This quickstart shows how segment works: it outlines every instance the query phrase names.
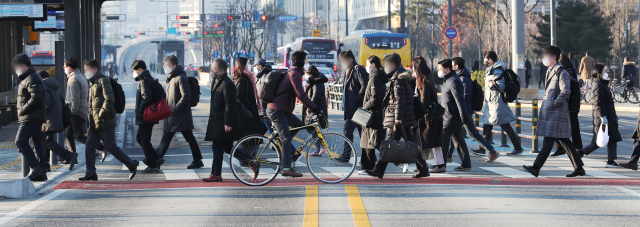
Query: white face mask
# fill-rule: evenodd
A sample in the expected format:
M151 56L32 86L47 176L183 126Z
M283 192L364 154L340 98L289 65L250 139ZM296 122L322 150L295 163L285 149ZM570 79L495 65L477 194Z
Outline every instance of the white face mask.
M373 65L369 64L368 64L366 68L367 73L371 73L372 72L374 68Z
M304 78L305 81L308 81L310 79L310 75L308 74L304 74L303 78Z
M168 67L164 67L164 70L165 74L170 74L172 71L172 69Z
M438 72L438 77L440 78L444 78L446 74L445 75L444 71L440 70Z
M543 65L547 67L549 67L550 63L551 65L551 59L550 61L549 57L544 57L542 61Z
M308 71L310 67L310 64L308 63L306 63L303 67L305 71Z
M24 72L20 69L16 69L16 71L15 71L17 76L19 76Z
M254 73L258 74L260 71L260 69L259 71L257 67L254 67L253 69Z
M87 79L88 79L92 78L95 74L92 72L86 71L88 72L84 72L86 73L84 74Z
M66 74L68 74L72 71L68 70L68 68L64 68L65 75Z
M133 75L134 79L139 77L139 73L137 71L133 71Z

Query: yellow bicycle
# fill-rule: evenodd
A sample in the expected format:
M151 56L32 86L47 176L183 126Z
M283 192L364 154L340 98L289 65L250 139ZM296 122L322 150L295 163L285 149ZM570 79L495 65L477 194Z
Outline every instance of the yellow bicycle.
M310 174L320 181L326 183L332 184L341 182L345 180L352 174L356 167L357 163L357 153L353 144L345 136L334 133L328 133L328 128L323 130L315 123L310 125L289 129L292 131L296 131L304 129L312 129L312 132L292 154L292 168L305 157L306 163ZM282 161L282 145L278 133L275 131L268 137L261 135L249 135L239 140L234 146L230 155L230 167L235 177L241 182L250 186L262 186L267 184L276 178L280 173ZM321 156L309 156L308 154L320 151L320 149L324 149L324 154ZM344 160L338 161L334 159L341 156L344 157L350 157L348 161ZM247 154L252 158L247 161ZM302 151L308 147L307 152ZM305 172L297 171L304 174Z

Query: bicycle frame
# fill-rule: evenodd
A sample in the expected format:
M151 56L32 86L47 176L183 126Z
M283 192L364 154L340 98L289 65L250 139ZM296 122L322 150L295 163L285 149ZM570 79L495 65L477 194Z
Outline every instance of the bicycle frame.
M290 131L298 131L304 129L310 128L314 128L316 135L311 134L304 140L302 144L292 155L293 156L297 155L302 153L302 152L316 136L319 138L321 143L325 150L330 151L325 141L324 136L322 132L318 126L312 124L304 126L290 129ZM283 149L281 141L279 138L279 134L275 131L269 136L269 141L267 144L275 140L278 142L276 144L278 147L281 154ZM264 152L269 147L265 146L261 152L255 157L257 162L270 164L277 165L277 163L269 161L264 161L260 160L260 158ZM330 159L334 158L332 152L327 152Z

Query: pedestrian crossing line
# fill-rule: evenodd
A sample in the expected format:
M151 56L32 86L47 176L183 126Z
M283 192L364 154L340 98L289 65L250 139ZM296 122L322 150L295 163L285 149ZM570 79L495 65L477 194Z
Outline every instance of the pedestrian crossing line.
M351 172L352 168L350 167L320 167L323 169L339 177L343 177L344 176L348 173ZM354 174L353 173L352 176L357 174L355 170L354 170Z
M585 170L586 174L597 178L607 178L624 179L628 179L632 177L630 177L613 173L596 169L589 167L583 167ZM572 167L558 167L561 169L573 171L575 169Z
M345 185L345 188L347 195L349 203L351 209L355 227L370 227L371 225L359 191L356 185Z
M146 166L143 162L140 161L138 166L137 169L139 171L143 170L147 168L147 164ZM128 167L126 165L122 164L122 169L120 170L124 170L129 171Z
M535 178L534 176L527 172L515 169L511 167L479 167L482 169L496 173L506 177L513 178ZM541 177L539 178L543 178L545 177Z
M635 191L622 186L614 186L614 188L620 191L624 192L628 194L636 197L640 197L640 193Z
M319 226L319 207L318 185L313 185L311 186L306 186L305 200L304 213L303 223L303 227L315 227Z
M165 176L166 180L185 180L200 179L200 176L192 169L187 169L183 170L162 170Z
M494 161L497 162L502 163L511 166L516 167L520 167L524 165L530 165L533 163L520 159L511 157L504 155L506 156L501 156L497 159ZM489 158L485 156L485 160Z
M204 166L203 168L208 169L212 168L213 163L213 159L202 159ZM226 159L223 159L222 168L230 168L230 167L227 162ZM228 159L228 156L227 157Z

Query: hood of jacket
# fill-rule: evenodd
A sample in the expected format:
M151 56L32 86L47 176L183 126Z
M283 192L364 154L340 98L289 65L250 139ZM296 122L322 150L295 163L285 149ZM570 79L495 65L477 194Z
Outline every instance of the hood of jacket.
M263 68L256 76L257 78L261 78L262 76L266 75L272 71L272 69L271 65L267 64L263 67Z
M375 78L379 78L383 83L384 84L388 83L389 79L385 73L383 72L385 71L376 68L369 74L370 78L371 79Z
M43 84L48 87L52 89L53 90L57 90L59 89L59 85L57 81L55 79L51 78L47 78L43 80Z
M399 79L407 81L411 81L412 77L410 73L406 71L400 73L399 74L397 77Z
M490 70L496 69L497 68L501 68L503 71L507 69L506 64L502 61L498 61L494 63L490 68Z
M23 80L28 76L34 72L35 72L35 69L33 67L29 67L27 70L20 75L18 75L19 80L21 81Z
M635 63L633 62L624 62L623 65L627 66L628 65L635 66Z
M328 78L322 73L320 73L316 76L310 77L308 81L307 81L310 85L318 83L324 83L328 82Z
M168 83L171 79L183 74L187 74L186 73L181 65L177 65L168 76L167 79L167 81Z

